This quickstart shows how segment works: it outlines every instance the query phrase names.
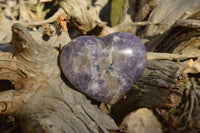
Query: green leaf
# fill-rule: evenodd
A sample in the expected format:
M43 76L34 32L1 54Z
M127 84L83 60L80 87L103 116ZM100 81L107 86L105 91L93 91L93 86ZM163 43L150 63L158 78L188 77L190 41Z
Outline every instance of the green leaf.
M112 0L111 16L111 26L114 26L118 24L120 17L121 12L123 7L124 1L125 0Z

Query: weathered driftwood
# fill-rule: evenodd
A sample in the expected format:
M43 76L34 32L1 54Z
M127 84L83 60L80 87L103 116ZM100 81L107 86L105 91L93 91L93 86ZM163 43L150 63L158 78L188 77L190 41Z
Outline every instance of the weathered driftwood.
M24 122L26 119L26 127L23 128L25 132L33 132L41 130L54 131L54 128L65 131L76 132L86 130L95 132L97 126L103 130L118 129L109 116L98 109L96 105L91 105L90 101L82 94L78 92L66 84L65 79L61 74L59 68L59 64L57 60L59 52L55 48L54 40L49 39L49 43L38 44L25 29L19 24L15 24L12 29L13 33L12 41L13 55L10 53L1 53L1 80L7 80L12 82L15 90L10 90L1 92L1 112L5 114L12 113L18 117L20 122ZM148 55L149 61L145 72L142 77L135 86L128 94L127 96L116 104L112 106L112 117L118 122L122 119L124 115L140 107L159 108L165 108L175 106L180 103L180 98L183 89L182 84L184 82L178 82L179 77L178 73L180 65L173 61L169 61L167 54L167 58L162 57L161 59L166 59L168 60L157 60L153 61L154 57L154 53L149 53ZM186 59L192 56L180 57L174 59ZM94 125L88 128L88 123ZM35 130L30 126L36 126ZM9 88L5 88L4 90L11 89ZM173 100L174 97L179 99ZM69 124L74 121L73 125ZM63 118L61 121L60 117Z
M176 21L176 20L181 19L185 12L189 12L192 14L198 12L199 10L200 1L193 0L189 1L185 0L177 0L175 1L171 0L167 1L161 0L153 0L151 1L155 1L153 7L154 7L150 13L148 18L146 19L150 22L155 22L153 23L159 22L164 24L162 25L148 25L146 26L144 32L143 30L143 35L147 36L158 35L156 34L161 34L170 28Z
M38 132L42 131L53 132L56 130L56 132L62 131L71 132L95 132L101 130L105 132L118 129L113 120L107 114L102 112L96 105L92 105L90 100L88 100L84 95L70 87L60 72L58 59L59 51L54 48L59 46L57 43L58 37L53 37L46 41L42 40L42 34L37 33L32 33L32 36L21 24L15 24L12 28L13 34L11 44L14 54L1 52L0 67L1 72L0 79L12 83L13 88L3 88L3 90L0 94L0 99L1 103L0 106L2 114L14 114L22 126L23 132ZM142 77L133 89L129 93L126 97L111 107L112 111L112 117L118 122L122 119L124 115L139 107L160 108L173 107L179 104L183 88L182 85L183 82L179 82L179 74L177 74L180 65L176 62L165 60L158 60L152 61L153 55L155 54L149 53L148 55L149 61L145 72ZM66 40L61 40L64 42L70 41L65 37ZM33 39L37 37L37 41ZM25 121L26 125L23 124Z
M76 26L77 26L79 30L81 30L85 35L88 31L89 32L95 28L95 27L99 27L100 28L105 26L106 24L106 23L101 21L99 17L101 9L108 3L108 0L98 0L93 3L93 4L86 1L72 0L64 0L59 2L60 7L62 7L69 16L71 21Z
M179 68L180 70L181 65L176 62L168 60L148 60L147 67L143 75L140 79L127 95L121 100L117 103L111 107L111 115L113 116L117 123L120 123L124 116L133 111L141 107L154 108L167 108L176 107L180 104L181 100L182 93L185 87L184 86L184 81L179 79L182 76L178 74Z
M6 114L12 114L16 116L21 124L23 132L51 132L107 132L110 130L116 130L118 129L113 120L105 113L98 109L96 105L92 105L88 99L82 94L71 88L63 81L59 67L58 57L59 51L55 49L54 44L50 43L43 43L39 44L34 40L29 32L20 24L15 24L12 28L13 35L11 43L14 54L1 52L0 61L0 79L10 81L13 85L15 89L6 88L3 90L8 90L0 93L0 103L1 113Z
M24 24L26 25L40 25L52 22L56 20L58 15L64 12L68 15L70 24L74 29L72 30L77 30L79 36L80 35L87 34L91 35L102 36L115 32L124 31L129 32L133 34L138 34L136 35L146 37L148 38L162 33L169 29L171 25L172 25L178 20L182 20L186 18L191 14L199 12L199 8L200 2L195 0L190 1L184 0L177 0L174 4L172 0L168 1L160 0L149 0L151 1L143 0L124 0L124 4L118 25L110 27L105 24L110 23L110 18L108 17L101 19L103 15L104 16L110 16L107 14L110 14L111 2L107 0L95 0L97 1L86 0L80 1L76 0L70 1L72 0L63 0L59 2L60 8L53 16L46 20L39 22L32 22ZM21 13L20 17L25 20L28 17L23 17L25 13ZM106 6L107 10L106 12L102 10ZM175 10L180 9L177 11Z
M165 52L174 53L199 53L199 36L200 34L199 29L200 27L199 20L189 19L187 20L182 20L178 21L167 31L163 34L152 39L147 45L148 52L149 51Z
M57 39L52 38L46 42L39 39L36 41L26 29L20 24L15 24L12 28L13 34L11 44L14 54L1 52L0 61L0 79L8 81L13 84L13 89L9 88L4 88L0 95L0 105L1 113L6 114L14 114L22 126L23 132L40 132L44 131L51 132L96 132L98 131L107 132L111 130L119 130L109 115L101 111L96 105L92 105L90 100L87 99L86 96L75 90L68 84L60 72L58 59L59 51L55 49L55 44ZM118 122L123 116L137 108L142 107L147 107L151 108L155 107L164 108L178 105L170 105L172 104L178 104L182 91L181 82L178 82L178 75L175 75L179 69L179 64L172 61L155 61L149 60L146 70L142 77L133 89L129 93L127 96L116 104L112 106L112 117ZM178 100L173 101L173 92L181 94L175 94ZM42 33L41 36L34 36L38 38L42 38ZM127 111L123 111L125 107ZM39 44L38 42L44 42Z
M13 36L11 44L13 53L0 52L0 79L1 83L0 104L0 110L2 114L13 114L19 121L24 132L106 132L118 130L114 120L107 114L102 111L82 94L71 87L61 73L59 67L59 51L57 50L59 43L63 45L70 41L68 34L63 32L61 36L50 37L46 42L42 38L43 34L36 32L29 32L21 25L17 24L12 27ZM120 101L111 107L111 114L118 124L126 114L140 107L157 108L165 108L176 107L180 102L183 89L185 88L183 70L188 65L176 63L176 60L186 60L190 58L196 58L200 55L187 55L187 57L181 57L173 54L161 56L153 54L147 56L149 59L146 70L142 77L129 93ZM160 30L156 34L166 30L169 25L159 26L165 24L164 18L156 19L157 15L165 2L160 0L159 5L156 0L148 1L143 0L137 4L141 5L137 11L128 6L138 3L135 1L125 0L126 3L132 3L124 5L123 14L126 14L123 21L123 15L118 25L112 28L107 26L98 18L100 11L108 1L106 0L97 0L96 3L90 4L83 0L81 5L78 0L74 1L65 0L60 2L60 5L69 16L71 21L83 34L87 34L98 31L98 35L105 35L112 32L121 31L128 31L137 25L148 25L144 31L142 27L131 32L147 35L151 35L152 27L156 27ZM156 49L161 52L173 52L174 46L189 46L192 41L188 42L184 35L180 36L183 31L190 31L195 29L195 34L190 34L192 39L195 36L194 40L198 42L198 28L191 27L186 30L181 26L177 27L172 27L171 30L176 32L166 32L163 38L157 38L153 40L147 45L149 48ZM171 25L188 8L184 8L180 12L167 22ZM183 38L180 45L171 42L175 41L172 33L176 33L177 39ZM60 9L50 22L54 21L59 14L64 12ZM7 31L8 26L0 29L1 32ZM178 53L183 49L179 47L176 53ZM10 37L8 35L2 38L8 38L7 43ZM195 1L194 7L200 3ZM33 25L37 23L28 23L27 25ZM0 20L2 25L7 23ZM131 21L144 21L135 23ZM131 13L126 8L131 8ZM162 50L164 44L166 50ZM153 61L152 58L160 58ZM177 8L174 4L173 10ZM49 21L38 23L43 24ZM172 5L167 3L168 7ZM77 11L79 8L82 12ZM179 27L182 32L179 32ZM147 7L144 9L141 7ZM195 9L194 12L199 9ZM6 85L2 82L7 83Z
M189 19L187 20L183 20L177 21L177 23L173 25L170 29L163 34L154 38L147 44L147 48L149 51L168 52L168 53L149 53L148 56L148 63L146 71L144 73L142 78L128 94L126 98L113 105L111 109L112 116L114 117L117 122L120 122L125 115L130 112L136 108L141 107L145 107L152 108L159 107L163 108L176 107L180 104L183 90L186 89L186 78L189 78L183 72L186 67L190 67L187 64L187 59L191 59L196 60L200 57L199 50L199 29L200 25L198 20L193 20ZM192 16L200 16L195 14ZM175 54L169 54L169 53L177 53ZM121 115L117 115L115 114L123 114ZM182 63L182 61L186 61ZM129 106L132 104L133 106ZM122 109L126 108L126 110ZM142 88L144 89L137 89Z
M135 34L148 37L155 35L160 34L164 32L179 19L187 18L188 15L183 15L186 13L192 14L198 12L200 3L196 0L188 1L177 0L174 4L173 0L168 1L160 0L149 0L151 1L143 0L124 0L124 4L120 18L119 24L113 27L106 26L106 23L110 23L110 18L105 19L101 20L99 16L107 16L110 14L109 9L105 12L102 12L102 9L107 5L111 3L107 0L98 0L94 1L88 0L83 0L80 4L80 1L76 0L73 1L69 0L63 0L58 2L61 8L68 14L70 22L77 30L83 34L90 34L94 35L103 36L110 33L120 31L126 31ZM60 8L56 14L48 20L43 21L39 22L31 22L25 25L39 25L52 22L56 20L58 14L63 12ZM111 8L110 6L106 8ZM177 11L175 10L180 9Z

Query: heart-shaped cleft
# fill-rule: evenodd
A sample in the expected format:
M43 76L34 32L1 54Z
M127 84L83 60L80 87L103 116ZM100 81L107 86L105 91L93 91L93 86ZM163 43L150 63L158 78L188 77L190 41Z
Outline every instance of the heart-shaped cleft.
M64 74L71 84L78 90L88 96L98 101L110 104L114 104L125 95L127 91L129 91L141 76L143 73L146 66L147 60L146 49L143 43L135 36L131 34L124 32L115 32L117 33L110 34L106 36L101 38L88 36L84 36L74 39L65 46L63 48L60 56L60 60L61 68Z

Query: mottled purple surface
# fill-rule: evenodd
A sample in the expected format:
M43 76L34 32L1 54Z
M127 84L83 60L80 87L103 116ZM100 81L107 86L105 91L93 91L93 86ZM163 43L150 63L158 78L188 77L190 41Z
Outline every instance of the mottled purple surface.
M60 56L60 60L61 68L64 74L71 83L73 85L80 91L88 96L101 102L113 104L125 95L125 94L137 81L141 76L144 71L147 62L146 51L145 47L139 39L135 36L131 34L123 32L118 32L106 36L101 38L86 36L79 37L73 40L67 45L63 49Z

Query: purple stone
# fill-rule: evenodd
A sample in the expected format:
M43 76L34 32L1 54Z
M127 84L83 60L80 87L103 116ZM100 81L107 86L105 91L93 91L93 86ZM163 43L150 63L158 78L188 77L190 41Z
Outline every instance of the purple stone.
M86 36L79 37L73 40L66 45L63 49L60 56L60 60L61 68L64 74L70 82L73 85L80 91L86 95L101 102L112 104L116 103L120 99L124 96L126 92L130 90L132 87L142 75L146 66L147 61L146 50L145 46L142 43L137 37L131 34L124 32L118 32L106 36L101 38L96 37Z

